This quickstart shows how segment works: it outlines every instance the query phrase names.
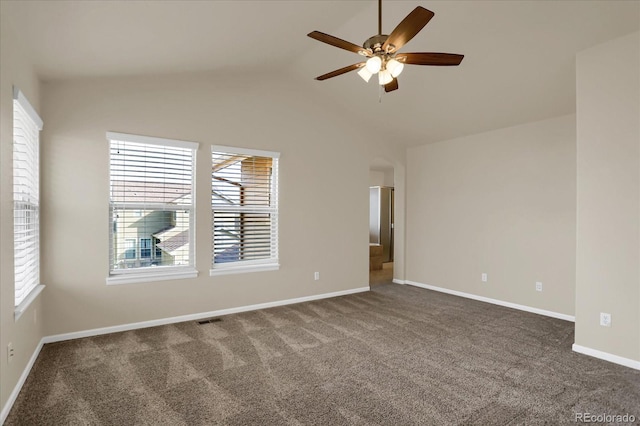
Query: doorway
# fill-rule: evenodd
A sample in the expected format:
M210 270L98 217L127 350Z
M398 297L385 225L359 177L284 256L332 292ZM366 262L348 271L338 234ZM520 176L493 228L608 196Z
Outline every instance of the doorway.
M370 256L369 275L369 282L370 286L392 283L393 279L394 244L394 186L378 185L376 186L370 186L369 191L370 206L369 213L369 252ZM393 169L387 172L391 177L382 183L392 183Z

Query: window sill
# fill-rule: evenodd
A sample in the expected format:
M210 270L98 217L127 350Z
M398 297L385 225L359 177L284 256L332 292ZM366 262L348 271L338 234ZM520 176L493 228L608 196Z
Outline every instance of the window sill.
M198 275L198 271L194 269L184 269L177 271L171 271L149 272L135 273L115 274L106 278L106 285L114 285L138 283L169 280L183 279L196 278Z
M214 276L234 274L246 273L268 271L279 270L279 262L274 264L245 265L239 266L232 266L216 268L210 270L210 276Z
M40 284L33 289L29 294L19 305L15 307L14 316L14 321L17 321L27 309L30 305L44 289L45 285Z

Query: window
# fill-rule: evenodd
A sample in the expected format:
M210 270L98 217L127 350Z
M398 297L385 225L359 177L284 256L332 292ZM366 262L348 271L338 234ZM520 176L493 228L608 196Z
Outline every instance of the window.
M195 277L197 273L194 268L194 172L196 143L108 132L107 137L110 143L110 246L110 275L106 283L121 283L168 279Z
M149 238L141 238L140 241L141 252L140 257L143 258L151 258L151 239Z
M278 153L217 146L212 146L212 180L213 254L211 275L260 270L270 270L278 268Z
M43 125L42 121L21 91L14 87L13 114L13 144L14 244L14 271L16 316L18 316L43 287L40 283L39 262L40 235L39 226L39 133Z
M131 238L126 238L125 241L126 248L125 251L125 259L136 259L136 240Z

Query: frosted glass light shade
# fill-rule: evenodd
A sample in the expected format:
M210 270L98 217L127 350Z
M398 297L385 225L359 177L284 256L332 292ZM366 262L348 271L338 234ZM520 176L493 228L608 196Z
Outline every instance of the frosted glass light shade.
M382 62L381 58L377 56L372 56L374 57L369 58L366 63L366 67L371 74L374 74L380 71L382 63Z
M400 75L404 67L404 64L394 59L392 59L387 62L386 67L386 68L391 74L394 78Z
M386 69L381 71L378 74L379 80L379 84L381 85L385 85L389 83L393 80L393 78L390 72Z
M362 67L357 73L365 82L369 82L373 74L368 70L366 66L364 67Z

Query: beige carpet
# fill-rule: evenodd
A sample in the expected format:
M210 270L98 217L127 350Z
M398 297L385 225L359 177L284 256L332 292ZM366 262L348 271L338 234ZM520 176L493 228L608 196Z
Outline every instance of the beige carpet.
M574 324L407 286L382 285L367 293L227 316L222 321L202 325L190 322L45 345L5 424L10 425L301 425L440 425L573 424L575 413L633 414L640 419L640 372L571 352Z

